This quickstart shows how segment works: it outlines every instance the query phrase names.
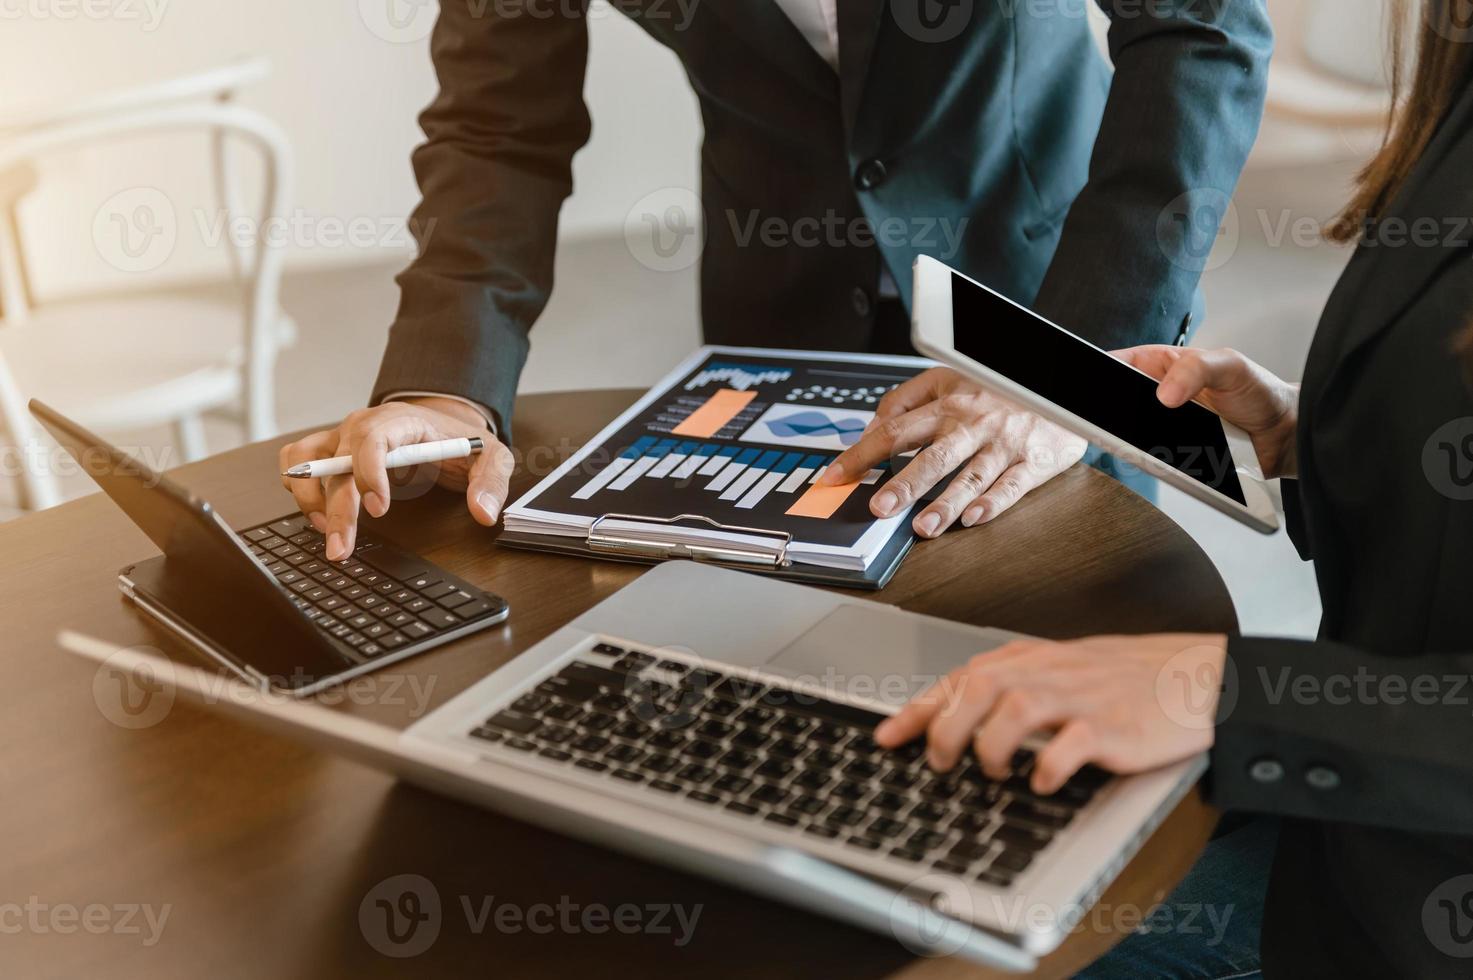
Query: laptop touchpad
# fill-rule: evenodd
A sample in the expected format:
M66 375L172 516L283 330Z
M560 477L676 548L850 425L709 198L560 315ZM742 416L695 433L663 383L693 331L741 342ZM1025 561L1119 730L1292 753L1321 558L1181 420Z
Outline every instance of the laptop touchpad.
M1001 630L979 628L908 614L882 605L842 605L768 660L767 671L817 684L827 691L898 706L976 654L995 647L1017 636Z

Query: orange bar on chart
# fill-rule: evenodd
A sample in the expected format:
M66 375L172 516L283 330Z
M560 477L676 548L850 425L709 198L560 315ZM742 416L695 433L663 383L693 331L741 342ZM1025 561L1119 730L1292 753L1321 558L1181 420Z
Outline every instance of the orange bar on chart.
M722 389L714 394L699 408L671 431L673 435L697 438L709 438L714 436L756 397L756 391L743 392L731 389Z
M861 483L857 482L836 486L823 486L813 483L806 491L785 513L789 516L796 516L823 519L829 519L851 494L859 487Z

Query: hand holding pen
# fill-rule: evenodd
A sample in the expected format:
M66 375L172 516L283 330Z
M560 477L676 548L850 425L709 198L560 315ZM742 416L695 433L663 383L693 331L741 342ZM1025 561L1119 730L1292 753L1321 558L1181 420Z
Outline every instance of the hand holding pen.
M469 404L454 399L427 397L392 402L351 413L338 427L310 435L281 449L279 458L283 486L292 493L299 508L327 539L325 556L332 561L350 557L355 546L359 505L372 517L382 517L391 504L388 470L395 467L440 460L438 483L445 488L465 492L469 512L480 525L493 526L506 502L513 463L511 452L490 432L484 418ZM309 475L293 476L305 465ZM449 442L449 446L426 446Z

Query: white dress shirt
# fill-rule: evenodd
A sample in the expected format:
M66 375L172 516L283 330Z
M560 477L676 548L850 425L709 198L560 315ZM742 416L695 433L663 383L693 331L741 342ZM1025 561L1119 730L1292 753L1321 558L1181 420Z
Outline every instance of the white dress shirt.
M774 0L825 61L837 71L838 65L838 44L836 0ZM392 401L415 397L442 397L462 402L476 409L485 419L493 435L499 435L494 415L486 406L458 395L421 391L402 391L389 394L382 400ZM882 287L881 294L887 294L887 290ZM883 278L888 279L888 269Z

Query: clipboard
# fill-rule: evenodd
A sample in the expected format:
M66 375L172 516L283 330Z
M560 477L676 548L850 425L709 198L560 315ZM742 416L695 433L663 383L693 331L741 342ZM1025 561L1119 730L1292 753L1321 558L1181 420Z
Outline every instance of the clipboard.
M665 518L609 512L594 520L584 537L503 529L496 543L513 548L649 565L676 559L693 560L804 583L874 591L886 586L917 539L908 522L903 522L866 570L853 570L793 562L786 554L792 536L787 532L722 524L704 515L686 514ZM637 524L653 530L686 524L697 525L712 529L771 540L770 548L679 544L661 541L640 533Z

